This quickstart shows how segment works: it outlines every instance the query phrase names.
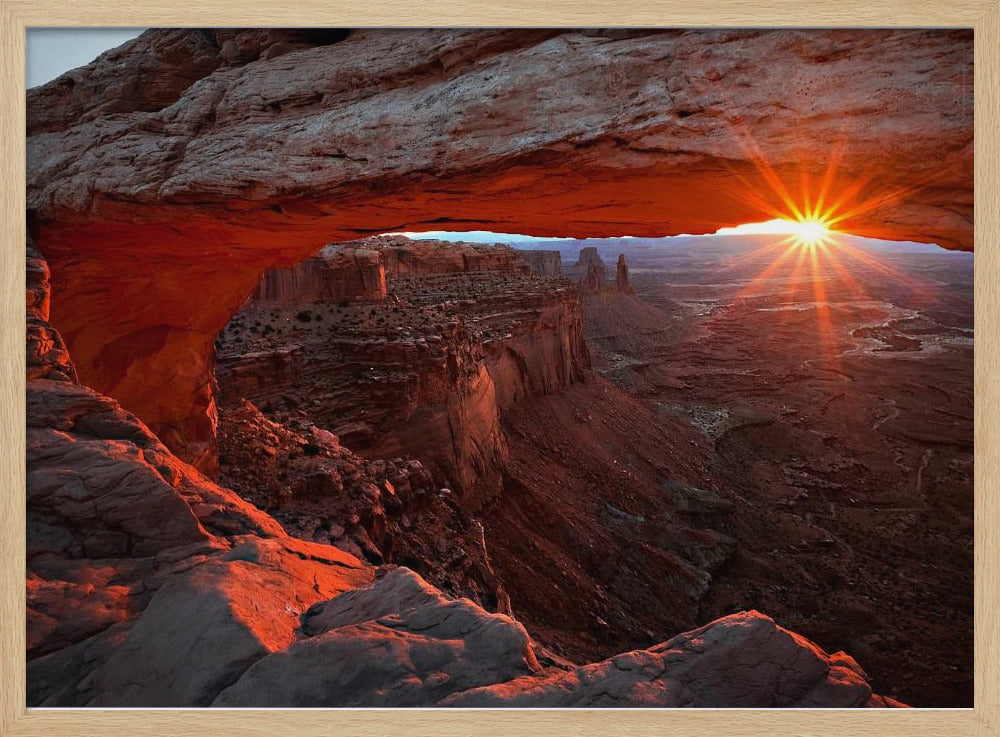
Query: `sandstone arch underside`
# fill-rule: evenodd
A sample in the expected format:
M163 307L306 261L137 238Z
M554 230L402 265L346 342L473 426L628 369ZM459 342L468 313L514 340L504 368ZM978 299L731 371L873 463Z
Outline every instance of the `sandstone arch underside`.
M664 235L713 232L718 228L790 214L788 203L836 205L839 229L862 235L972 249L972 32L888 31L352 31L153 31L28 94L28 227L52 268L52 322L65 335L82 381L138 413L180 456L210 470L214 460L213 339L269 267L293 264L326 243L384 231L481 229L549 236Z

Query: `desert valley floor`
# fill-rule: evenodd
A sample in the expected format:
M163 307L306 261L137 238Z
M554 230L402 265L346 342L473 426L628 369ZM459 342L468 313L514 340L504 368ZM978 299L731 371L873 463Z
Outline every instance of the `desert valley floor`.
M766 611L828 648L845 649L863 662L878 689L919 705L970 705L972 648L972 255L902 244L867 245L846 237L830 258L784 252L785 248L721 239L628 250L637 296L668 317L605 299L584 302L585 323L596 369L662 416L685 417L703 433L699 440L714 450L710 475L735 503L731 519L717 527L741 541L699 607L705 620L748 606Z

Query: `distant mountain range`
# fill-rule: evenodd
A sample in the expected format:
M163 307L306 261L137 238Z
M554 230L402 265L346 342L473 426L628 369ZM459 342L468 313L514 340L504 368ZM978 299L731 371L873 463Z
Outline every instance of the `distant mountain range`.
M432 239L481 243L504 243L519 249L552 249L564 251L569 247L583 247L640 249L677 246L689 246L700 241L705 245L729 247L735 250L781 239L786 236L753 234L741 235L681 235L657 238L627 236L603 238L544 238L527 235L481 231L453 232L449 231L431 231L422 233L410 232L402 234L416 240ZM935 244L928 244L905 241L888 241L845 234L835 236L853 246L876 251L906 253L935 253L972 258L972 253L945 249Z

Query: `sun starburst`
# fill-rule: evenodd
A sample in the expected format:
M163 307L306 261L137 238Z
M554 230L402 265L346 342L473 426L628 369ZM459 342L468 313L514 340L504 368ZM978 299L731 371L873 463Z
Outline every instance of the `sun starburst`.
M801 304L815 315L817 360L835 372L845 352L852 346L847 327L852 313L882 299L880 290L869 287L888 281L901 288L927 296L933 288L911 274L903 274L883 256L843 230L863 214L870 217L909 192L898 188L880 186L876 173L849 173L840 168L847 140L836 141L830 148L824 171L795 170L787 164L778 169L766 160L749 135L737 136L753 169L733 167L730 193L751 209L771 219L717 230L717 235L772 235L756 247L730 260L729 267L739 274L753 269L737 293L733 304L760 304L761 299L774 301L778 308L773 317L776 331L793 324L799 311L785 308Z
M808 248L815 248L823 243L830 234L830 231L822 220L815 219L804 219L806 220L796 221L791 224L792 235L796 246Z
M764 234L785 235L787 243L799 247L814 248L823 244L834 236L826 219L819 217L803 217L799 219L789 218L778 218L758 223L751 223L729 228L723 228L716 232L720 235L735 235Z

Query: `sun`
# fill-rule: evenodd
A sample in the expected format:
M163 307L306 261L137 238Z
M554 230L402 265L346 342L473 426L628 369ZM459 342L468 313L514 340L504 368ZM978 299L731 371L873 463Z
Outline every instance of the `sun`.
M746 224L729 228L722 228L717 231L716 235L763 234L785 235L788 243L797 247L815 248L824 244L833 234L825 220L818 217L804 217L800 219L778 218L763 222Z
M805 219L800 221L789 221L790 234L794 239L795 245L813 248L823 243L831 232L823 221L816 219Z

